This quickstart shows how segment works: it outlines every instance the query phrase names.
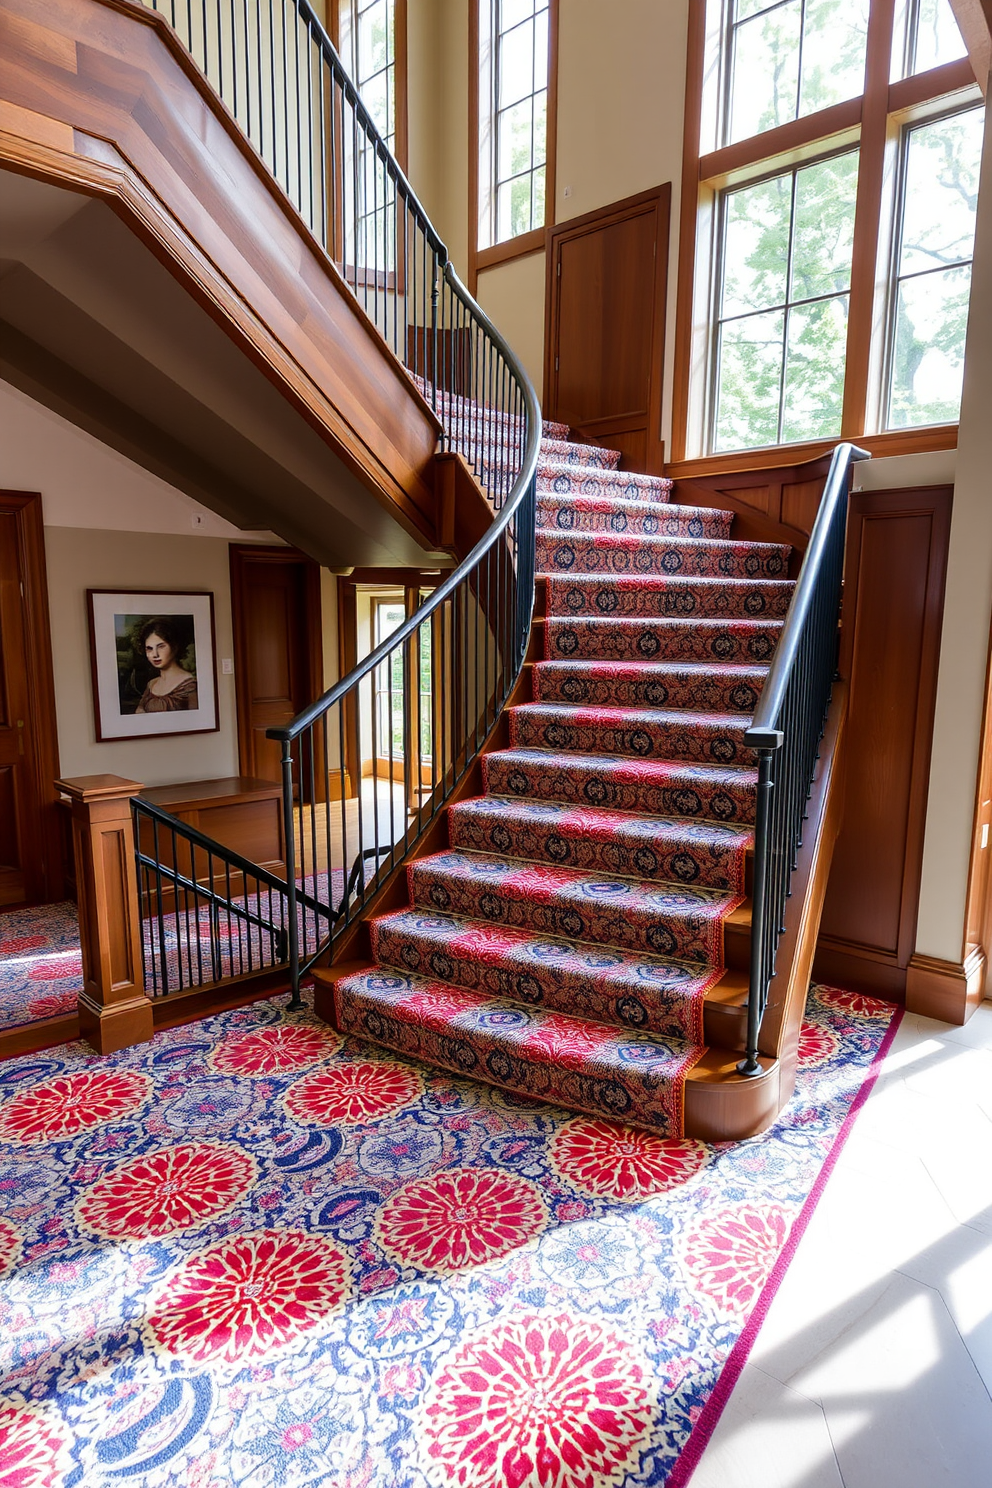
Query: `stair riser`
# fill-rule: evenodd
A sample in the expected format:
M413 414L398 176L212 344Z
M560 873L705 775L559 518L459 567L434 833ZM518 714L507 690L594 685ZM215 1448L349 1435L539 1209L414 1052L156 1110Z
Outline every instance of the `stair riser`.
M764 664L770 661L782 629L780 621L690 621L674 620L652 621L610 621L588 618L563 620L551 619L544 622L544 653L547 660L580 659L630 661L714 662L739 664Z
M637 1124L663 1135L681 1135L684 1078L698 1054L695 1050L678 1060L657 1058L640 1061L638 1044L626 1042L618 1029L614 1048L606 1048L598 1060L589 1054L573 1069L559 1058L549 1059L544 1050L527 1048L527 1010L519 1009L519 1025L511 1023L515 1012L503 1006L490 1022L484 1013L450 1016L441 1028L405 1020L401 998L391 1000L380 991L365 995L341 983L342 994L336 999L340 1032L362 1037L461 1077L465 1076L566 1108Z
M611 533L586 534L576 533L567 538L545 529L538 529L536 545L537 573L556 575L564 573L670 575L740 578L787 578L788 550L775 546L743 544L723 545L711 540L617 536Z
M607 496L625 500L663 504L669 501L672 482L663 479L636 475L625 472L595 469L571 464L559 467L546 462L539 462L537 472L538 492L565 495Z
M751 766L754 752L744 744L744 734L748 726L746 718L731 728L729 719L713 725L698 716L689 723L667 723L651 720L649 716L635 722L565 720L542 710L510 709L510 747L597 754L609 754L641 759L680 760L721 765L740 764Z
M743 677L739 671L683 672L672 671L664 675L651 675L648 667L632 667L627 675L615 668L605 667L600 675L572 671L567 663L539 663L533 668L534 701L593 707L623 706L694 709L705 712L728 712L753 715L765 676L764 671Z
M612 771L591 769L583 761L553 756L554 763L544 764L503 759L498 753L483 758L486 790L501 796L560 801L567 804L609 807L621 811L640 811L654 815L667 815L749 825L754 822L755 782L727 782L709 780L700 771L697 778L687 775L659 781L618 778Z
M477 948L478 936L445 934L447 922L440 917L404 915L391 918L405 922L396 929L386 919L372 923L373 954L378 964L528 1005L695 1043L702 1042L704 994L720 976L719 969L706 971L673 963L634 963L613 952L593 952L558 941L511 941L507 935L495 961L488 947Z
M541 462L572 465L609 470L615 470L619 465L621 452L596 446L571 443L561 440L546 438L541 441L540 454Z
M701 512L693 508L661 506L646 511L635 509L633 503L623 505L606 500L594 500L584 497L568 499L539 496L537 507L537 527L562 532L634 534L652 537L679 537L725 539L729 534L732 519L719 513ZM639 502L637 507L644 507L648 503Z
M743 885L745 853L749 844L737 829L723 829L711 823L688 824L624 822L607 835L599 838L568 823L569 812L548 805L558 819L526 821L509 818L498 798L491 797L449 809L449 839L452 847L610 875L669 883L697 885L739 893Z
M716 966L722 965L723 924L717 907L704 890L645 887L621 900L613 884L601 900L567 883L549 891L548 878L526 871L526 863L500 876L465 878L447 874L436 858L417 861L409 867L411 898L416 909L464 916L565 939L581 939L626 950Z
M546 613L550 617L617 617L672 619L738 618L743 619L782 619L786 614L795 585L787 580L760 580L632 578L577 575L569 578L551 577L547 579Z

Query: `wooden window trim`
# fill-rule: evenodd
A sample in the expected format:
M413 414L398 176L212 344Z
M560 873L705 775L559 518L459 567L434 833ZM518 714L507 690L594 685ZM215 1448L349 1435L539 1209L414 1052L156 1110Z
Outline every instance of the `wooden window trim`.
M558 60L559 0L548 0L548 67L545 182L545 223L543 227L484 249L479 249L480 183L479 92L480 46L479 6L491 0L470 0L469 19L469 109L468 134L469 164L468 177L469 217L467 286L473 296L477 293L479 271L544 250L545 230L555 224L558 103Z
M697 262L706 228L706 205L734 174L790 166L806 152L824 153L846 133L856 134L862 153L855 221L844 401L840 438L853 440L881 455L955 448L957 423L864 435L870 389L879 244L883 223L886 159L892 116L975 86L975 75L967 56L896 82L889 81L896 0L871 0L865 94L735 144L700 154L707 27L706 0L693 0L689 12L674 359L672 457L668 471L684 475L764 465L780 447L790 462L831 448L835 440L687 458L693 385L701 376L699 345L703 321L711 318L707 295L696 296Z
M665 476L676 479L800 464L830 453L837 446L838 438L825 440L769 446L695 458L681 458L665 465ZM956 449L959 425L954 423L888 431L870 435L858 435L853 442L879 458Z

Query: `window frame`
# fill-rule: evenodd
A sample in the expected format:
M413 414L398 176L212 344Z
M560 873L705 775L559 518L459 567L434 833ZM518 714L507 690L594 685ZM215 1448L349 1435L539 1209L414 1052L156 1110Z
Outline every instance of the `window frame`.
M483 215L480 123L481 98L482 34L481 7L485 6L491 18L497 0L469 0L469 192L468 286L472 294L476 292L479 272L505 262L544 250L547 229L555 224L557 131L557 79L559 0L547 0L548 18L548 66L545 165L545 222L528 232L484 248L479 247L480 223ZM495 212L495 189L486 208L491 215ZM495 137L494 117L490 127Z
M851 439L881 455L955 447L958 422L882 431L880 415L891 297L891 259L899 144L907 125L954 113L983 102L968 56L890 82L897 0L870 0L864 93L728 146L719 143L727 67L707 68L727 31L730 0L699 0L690 6L673 394L672 465L685 475L769 464L769 450L780 451L789 463L815 457L841 439ZM718 214L720 192L857 146L861 156L855 217L842 424L835 438L709 454L714 402L710 389L716 298L715 256L719 249Z
M912 134L918 130L978 110L975 102L916 114L898 124L897 160L895 168L891 210L891 232L886 279L887 297L884 339L880 354L881 373L877 419L884 433L905 433L914 427L942 427L937 425L887 427L892 403L892 372L895 354L899 287L906 280L965 266L971 271L974 261L974 243L969 257L954 264L935 266L928 270L900 275L899 266L905 229L905 214L910 142Z
M408 27L407 12L408 0L393 0L394 25L393 50L394 148L392 153L405 174L408 170ZM342 43L341 13L347 9L350 19L350 35L357 38L357 16L361 0L329 0L330 37L340 55ZM354 58L341 56L350 77L352 77Z

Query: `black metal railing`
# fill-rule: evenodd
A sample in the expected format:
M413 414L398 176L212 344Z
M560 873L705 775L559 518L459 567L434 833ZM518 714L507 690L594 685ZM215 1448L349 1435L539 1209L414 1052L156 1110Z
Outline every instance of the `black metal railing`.
M445 246L380 133L308 0L144 0L145 5L167 19L397 358L406 366L442 424L441 445L465 455L497 510L509 496L521 460L526 409L516 362L497 349L478 308L456 279Z
M758 765L746 1053L738 1068L743 1075L757 1075L762 1069L758 1056L759 1029L767 1001L793 873L803 838L803 827L837 667L838 629L842 592L849 485L853 462L870 457L866 452L846 443L835 448L808 546L778 644L745 742L756 751Z
M287 887L280 878L228 849L148 801L132 798L146 991L152 998L189 990L288 964Z
M290 967L290 897L286 881L224 846L142 797L133 797L132 801L146 994L153 998L198 989L258 972ZM297 943L309 952L315 948L307 936L324 907L298 887L296 893ZM330 912L331 923L336 922L362 887L374 849L355 856L338 907Z
M290 724L267 732L281 744L287 877L275 881L241 861L265 889L233 901L209 873L177 866L175 852L224 851L181 830L182 848L146 850L142 872L163 874L154 896L198 895L206 910L208 881L222 919L228 902L252 967L284 945L297 1007L300 976L359 915L382 883L433 822L477 757L520 672L527 646L534 600L535 476L542 421L534 390L517 359L455 274L444 245L382 138L308 0L143 0L168 20L439 420L441 448L463 454L494 508L494 521L474 550L367 659ZM184 974L199 968L196 933L183 920ZM168 935L158 930L156 944L159 967Z

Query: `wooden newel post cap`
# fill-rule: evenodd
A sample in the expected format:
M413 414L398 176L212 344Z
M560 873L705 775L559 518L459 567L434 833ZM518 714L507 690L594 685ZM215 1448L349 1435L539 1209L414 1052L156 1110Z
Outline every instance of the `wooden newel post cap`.
M96 774L87 776L59 779L54 782L56 790L69 797L72 801L87 804L91 802L118 799L128 799L140 793L144 784L113 774Z

